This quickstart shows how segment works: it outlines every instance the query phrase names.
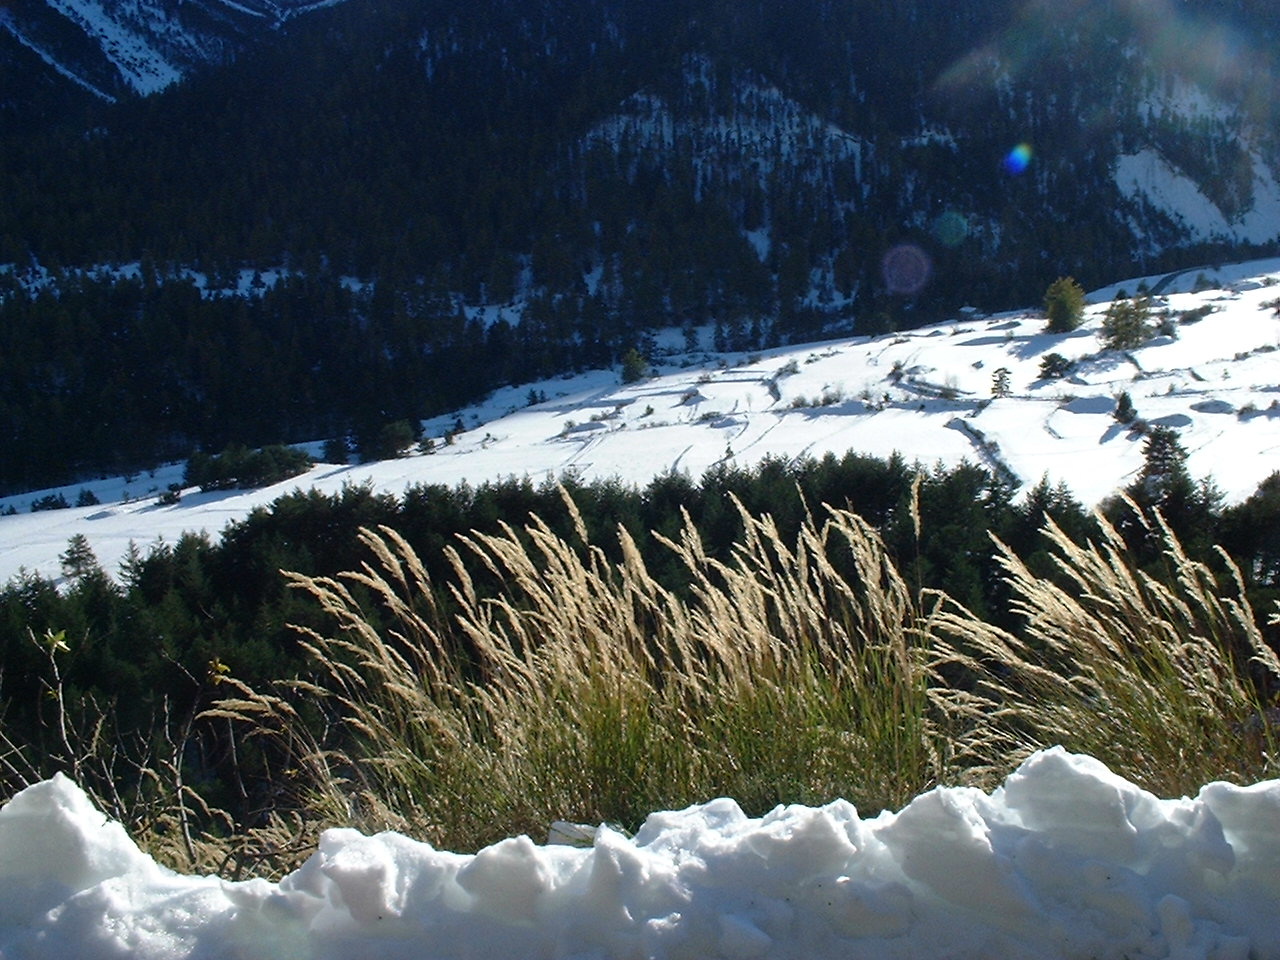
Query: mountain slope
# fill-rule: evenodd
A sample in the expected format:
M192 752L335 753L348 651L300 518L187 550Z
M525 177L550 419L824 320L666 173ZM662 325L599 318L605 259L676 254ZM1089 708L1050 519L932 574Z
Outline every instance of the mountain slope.
M0 109L27 123L58 110L56 97L39 104L39 92L62 86L66 94L87 93L100 102L113 102L125 96L155 94L196 71L229 62L249 44L278 30L292 16L342 0L81 0L11 0L0 7L0 75L5 80Z
M215 536L229 522L299 486L329 493L363 482L397 496L410 484L480 482L524 475L538 480L567 474L587 481L614 477L639 485L668 470L699 475L719 463L754 464L766 457L789 459L855 451L887 458L895 452L925 465L978 462L1026 491L1045 477L1092 505L1133 481L1143 465L1144 431L1160 426L1174 430L1189 453L1188 470L1196 478L1211 477L1230 502L1244 500L1280 463L1280 397L1275 352L1280 339L1280 261L1273 260L1125 282L1128 293L1150 289L1163 332L1131 352L1103 350L1098 335L1107 307L1122 290L1116 284L1091 294L1085 325L1071 334L1046 334L1038 310L986 316L969 312L943 324L914 331L781 348L756 355L688 353L678 332L668 337L654 377L623 385L611 370L496 392L487 403L424 424L434 452L360 465L319 464L302 477L262 490L201 492L189 488L175 505L155 499L170 483L181 484L182 466L0 500L0 505L24 512L0 518L0 580L22 568L56 577L61 553L72 535L84 533L106 569L114 570L132 542L142 545L200 528ZM100 505L27 513L32 501L57 494L74 503L81 489L93 492ZM1056 352L1074 364L1062 380L1041 377L1043 358ZM1129 393L1142 426L1125 426L1116 420L1117 396ZM1008 371L1009 396L992 397L1000 369Z
M146 465L237 440L254 444L378 430L385 422L434 416L500 386L613 362L663 326L714 327L717 346L753 350L849 333L869 334L941 321L967 303L992 311L1034 301L1061 274L1095 287L1109 278L1274 253L1280 240L1278 29L1270 9L1256 3L965 0L945 5L834 0L776 2L355 0L292 17L306 6L235 7L193 1L120 4L94 37L142 37L103 53L101 70L77 72L78 122L32 134L9 124L0 135L0 339L0 434L15 452L0 489L32 488L110 467ZM91 23L89 2L15 0L3 12L8 23L37 10L71 30L64 8ZM195 56L231 59L145 98L129 92L125 74L156 85ZM271 295L208 296L246 269L288 277ZM16 48L47 82L29 102L51 103L58 75L28 46ZM207 361L225 342L237 365L254 371L252 401L226 365ZM51 274L43 300L12 279ZM121 290L99 277L141 277L137 289ZM106 104L84 86L123 94ZM206 33L180 25L221 19Z
M624 236L642 226L659 230L654 246L689 247L661 218L693 206L718 226L706 242L717 249L751 236L767 240L767 276L782 279L784 301L814 289L874 300L895 292L877 274L882 247L906 236L930 243L937 268L929 298L1000 298L1034 262L1079 274L1101 259L1113 272L1197 243L1264 243L1276 240L1275 32L1262 12L1211 13L1200 4L1052 5L962 2L937 12L911 0L890 10L855 0L789 4L784 18L771 4L659 3L595 0L572 4L348 2L335 11L290 22L279 43L140 110L102 113L94 146L66 142L69 164L33 174L38 195L71 200L91 190L97 208L68 231L21 198L0 228L37 255L74 263L153 256L201 267L214 257L268 264L322 257L365 274L446 268L454 288L475 295L513 283L512 262L533 258L534 278L560 294L600 265L650 275L678 311L697 311L722 298L679 291L678 270L628 251ZM61 69L102 93L157 90L195 64L226 60L251 37L275 31L297 7L254 8L202 2L97 7L89 0L19 0L4 16L32 36L35 10L77 28L101 54L99 66ZM693 265L716 286L754 284L702 255ZM579 268L565 270L546 249L554 244Z

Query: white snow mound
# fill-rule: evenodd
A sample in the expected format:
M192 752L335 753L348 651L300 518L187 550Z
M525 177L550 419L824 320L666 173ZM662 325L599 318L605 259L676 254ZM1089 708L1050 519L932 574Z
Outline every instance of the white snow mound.
M1280 780L1247 787L1210 783L1193 799L1159 800L1091 759L1056 748L1033 755L991 795L972 788L939 788L918 797L901 811L865 820L844 800L818 808L789 806L749 819L732 799L651 815L633 839L601 826L590 848L538 845L526 837L507 839L470 856L444 852L392 832L369 837L345 828L326 831L314 856L279 883L179 876L155 865L61 775L19 793L0 812L0 958L263 958L580 960L690 958L1037 960L1164 958L1171 960L1269 960L1280 957Z

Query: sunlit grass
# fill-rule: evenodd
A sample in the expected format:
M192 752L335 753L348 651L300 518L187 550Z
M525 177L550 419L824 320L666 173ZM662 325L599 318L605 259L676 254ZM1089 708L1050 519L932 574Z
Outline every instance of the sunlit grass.
M1097 542L1079 546L1050 523L1044 532L1057 571L1053 581L1036 575L1008 548L995 541L1019 629L1013 633L984 621L945 595L906 582L874 529L850 512L825 507L785 539L769 517L741 513L744 533L726 561L708 555L690 518L665 546L684 575L678 591L657 581L625 528L607 550L591 541L567 494L574 535L563 538L537 517L493 535L473 533L447 549L452 576L433 583L413 548L391 528L360 532L370 560L335 578L286 575L328 617L330 628L299 630L312 665L309 674L256 691L220 670L208 680L222 697L199 717L161 717L151 733L126 739L112 732L109 708L73 701L60 682L59 657L69 655L61 634L44 637L51 721L43 744L14 743L0 723L0 776L13 788L67 769L152 852L179 869L240 875L282 872L305 857L320 827L396 828L451 850L471 850L522 831L541 841L555 820L636 827L648 813L729 795L756 815L780 803L818 804L844 797L868 817L943 782L993 786L1036 748L1058 744L1097 757L1119 774L1162 796L1186 795L1212 779L1252 782L1278 775L1276 707L1262 692L1280 689L1280 662L1265 642L1238 572L1224 554L1215 569L1188 557L1171 531L1157 521L1149 533L1164 545L1160 575L1136 570L1118 533L1101 522ZM183 751L198 724L229 724L240 750L256 744L271 789L268 807L253 824L236 824L184 780Z
M334 636L307 631L308 648L321 674L300 691L317 696L336 721L341 757L298 734L285 702L247 695L219 708L291 737L300 768L312 770L312 799L335 821L363 809L389 818L383 824L408 828L448 846L469 847L519 831L541 835L555 818L636 826L648 812L728 795L760 813L781 802L822 802L842 795L872 809L897 805L942 779L949 735L931 718L922 617L873 530L851 513L833 510L821 524L808 524L795 546L785 546L769 518L743 517L748 532L727 564L707 556L690 521L677 541L667 541L689 576L684 600L656 582L625 530L618 531L621 562L613 563L579 531L577 548L534 517L524 531L464 538L459 546L503 584L498 596L478 596L457 551L449 593L455 612L444 622L434 601L435 591L411 547L390 529L361 533L376 561L337 579L290 577L335 618ZM377 599L396 626L383 634L372 627L355 597L356 588Z
M1154 533L1164 545L1164 573L1159 577L1134 569L1119 533L1103 521L1099 542L1080 548L1052 523L1045 529L1061 579L1058 584L1038 577L1004 544L996 544L1012 594L1013 611L1025 621L1018 635L990 626L948 600L931 625L941 661L974 682L961 688L941 687L935 693L954 716L970 715L989 735L969 759L1000 772L1034 749L1053 743L1100 758L1116 772L1166 797L1195 793L1199 786L1216 778L1248 783L1278 775L1280 736L1274 707L1260 691L1277 690L1280 662L1264 640L1237 567L1221 552L1222 576L1187 556L1173 532L1156 518Z
M449 847L466 850L520 831L540 838L554 819L635 826L648 812L729 795L757 814L781 802L820 803L843 796L869 816L944 781L992 785L1037 747L1059 744L1091 754L1154 792L1176 796L1216 777L1250 781L1276 774L1275 742L1257 680L1280 680L1280 664L1265 644L1231 565L1224 583L1188 556L1165 527L1166 581L1132 569L1117 533L1104 526L1100 542L1078 547L1051 524L1046 530L1063 585L1036 578L1012 552L997 543L1022 631L1016 636L982 621L941 593L914 590L900 575L874 530L853 514L829 508L786 543L768 517L742 516L746 532L726 563L707 556L691 521L666 545L679 559L689 585L679 596L655 581L625 530L617 530L620 563L589 542L570 501L578 533L570 543L534 516L523 530L465 537L454 551L448 618L414 550L391 529L361 532L374 560L334 580L291 575L335 620L333 635L305 632L318 675L290 692L314 699L333 725L325 743L300 724L289 702L250 694L222 707L291 744L313 814L329 821L405 829ZM464 554L502 585L496 595L481 595L470 581ZM381 605L385 632L372 627L356 596Z

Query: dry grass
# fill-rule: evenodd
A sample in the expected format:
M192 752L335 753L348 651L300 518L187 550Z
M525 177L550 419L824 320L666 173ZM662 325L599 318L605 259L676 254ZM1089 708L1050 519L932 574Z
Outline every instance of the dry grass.
M993 784L1035 748L1058 744L1097 756L1121 774L1166 796L1219 777L1250 781L1276 773L1275 736L1256 690L1280 680L1280 664L1262 640L1235 568L1224 558L1227 584L1186 556L1171 531L1162 527L1169 576L1162 580L1132 569L1118 535L1104 524L1101 542L1081 548L1051 525L1046 529L1065 587L1037 578L1005 546L996 544L1024 630L1017 637L984 622L945 596L907 586L875 532L854 514L830 508L786 544L769 518L743 515L745 534L728 563L707 556L688 517L679 538L666 542L688 574L688 590L678 597L655 581L625 530L618 531L621 562L611 564L578 522L575 543L562 539L535 516L524 530L465 537L451 553L448 617L412 548L392 530L362 531L375 562L335 579L289 576L334 618L335 636L306 633L319 676L291 690L317 700L336 737L330 744L313 741L288 697L246 696L222 708L286 739L310 789L308 807L327 821L406 829L453 849L470 849L520 830L540 837L553 819L636 824L648 812L729 794L757 813L779 802L817 803L845 796L867 813L896 806L940 781ZM497 595L481 596L466 572L465 553L502 587ZM375 630L358 597L379 605L394 629Z
M1218 778L1249 783L1280 774L1275 710L1258 691L1278 689L1280 662L1263 639L1237 567L1222 553L1223 576L1187 556L1173 532L1158 519L1151 533L1163 542L1166 572L1160 579L1133 568L1118 532L1104 522L1098 543L1079 548L1052 523L1045 529L1063 585L1037 578L1006 546L997 542L999 557L1013 592L1013 610L1026 624L1017 636L990 625L948 600L932 623L940 673L966 681L937 687L933 693L947 712L981 727L983 735L969 740L963 761L977 770L1003 772L1035 748L1055 743L1099 758L1121 775L1166 797L1194 793L1200 785Z
M468 850L522 831L541 838L554 820L635 825L649 812L728 795L756 814L780 802L819 803L844 796L868 816L942 782L995 783L1035 748L1056 744L1091 754L1159 795L1179 795L1217 778L1252 781L1278 775L1275 708L1257 692L1280 687L1280 662L1262 639L1237 570L1224 555L1220 574L1186 556L1170 529L1151 530L1165 545L1165 571L1159 578L1134 569L1116 532L1104 524L1099 542L1081 548L1050 523L1045 532L1060 574L1057 584L1037 577L1004 545L995 543L1022 628L1015 635L985 622L947 597L906 584L874 530L852 513L829 508L785 543L770 518L742 514L745 533L727 563L708 556L690 519L667 545L687 576L679 595L657 583L625 529L617 530L617 562L589 538L567 494L576 534L565 540L535 516L523 529L463 537L448 552L453 576L433 584L411 546L390 528L360 532L372 560L334 579L286 575L332 619L333 630L302 632L315 671L263 693L220 675L221 700L194 722L234 723L265 744L279 814L252 831L200 834L191 824L220 821L181 780L181 745L193 722L166 723L147 751L133 752L106 736L101 714L63 729L56 752L148 848L182 869L278 873L298 863L319 826L401 829L450 849ZM26 750L0 739L0 775L31 781L44 773ZM121 762L153 789L113 797ZM480 571L490 586L475 585L468 569Z
M453 848L471 848L519 830L541 835L554 818L635 825L650 811L730 795L757 812L781 802L822 802L842 795L872 810L899 804L943 778L949 737L930 715L921 613L873 530L851 513L833 510L821 524L809 523L794 546L785 546L769 518L743 517L747 533L727 564L706 556L691 521L669 546L684 564L691 588L683 600L655 581L625 530L618 531L622 562L611 564L578 523L578 550L535 517L522 533L465 537L458 546L504 585L498 597L479 597L457 551L451 552L455 577L447 590L455 613L444 621L422 565L409 545L390 529L361 533L376 562L334 580L289 575L294 585L312 595L337 622L335 637L308 631L307 643L322 676L299 690L318 697L349 740L335 753L298 735L290 699L246 695L220 709L294 738L291 747L315 786L311 801L327 818L406 828ZM380 603L396 625L384 635L370 626L355 591Z

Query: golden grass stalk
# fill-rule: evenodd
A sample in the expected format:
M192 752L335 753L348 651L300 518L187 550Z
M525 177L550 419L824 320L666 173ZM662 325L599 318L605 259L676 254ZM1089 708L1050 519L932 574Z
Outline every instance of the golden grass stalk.
M966 740L965 764L1002 774L1035 748L1056 744L1098 757L1120 774L1165 796L1193 793L1204 783L1221 777L1248 783L1280 773L1274 713L1259 693L1280 682L1280 662L1263 638L1236 565L1221 550L1222 575L1188 557L1172 530L1157 515L1151 532L1163 542L1166 572L1161 578L1135 568L1117 531L1102 519L1098 542L1078 547L1051 521L1045 530L1060 579L1054 582L1035 576L1008 547L996 540L999 558L1012 593L1012 610L1024 623L1017 636L986 623L947 598L932 622L938 674L954 681L934 687L934 696L948 713L981 733Z
M567 540L538 518L496 534L471 533L447 551L453 577L434 585L410 545L390 528L360 531L373 560L334 579L287 575L331 617L334 631L303 630L316 674L265 696L240 686L213 714L246 721L282 749L309 816L331 823L406 830L452 849L472 849L521 831L540 837L554 820L635 825L648 813L728 794L757 814L780 802L819 803L844 796L870 815L948 779L991 785L1036 748L1058 744L1099 757L1120 774L1168 796L1223 776L1249 782L1276 773L1275 733L1259 691L1280 680L1280 663L1261 637L1238 571L1223 554L1221 576L1187 556L1171 531L1157 520L1168 570L1160 577L1135 569L1116 530L1102 522L1098 541L1079 547L1051 522L1045 530L1059 574L1055 582L1038 577L1004 544L995 543L1021 629L1016 635L986 623L945 595L907 586L875 531L853 513L827 507L820 522L809 516L794 540L784 539L769 516L752 517L738 504L745 533L726 560L708 555L690 518L666 544L686 576L679 593L655 581L627 530L618 528L616 561L589 540L582 519L566 494L575 535ZM478 589L468 569L480 570L497 588Z
M822 524L808 523L795 544L785 544L770 518L741 515L747 533L727 563L708 557L689 518L677 540L666 541L688 573L688 595L679 597L652 578L632 538L620 527L616 564L587 540L581 518L566 496L577 535L571 544L534 516L523 530L465 536L449 553L455 577L446 590L451 616L443 617L435 587L409 544L388 528L360 532L375 561L335 579L288 575L292 584L314 597L339 628L330 636L306 629L305 643L319 669L315 682L295 688L317 698L345 735L336 749L295 732L297 712L284 697L245 695L219 705L219 716L237 716L278 737L316 781L309 802L333 820L407 828L452 847L473 847L519 830L541 834L553 819L636 824L649 812L729 794L759 813L781 801L822 802L842 795L875 810L903 802L942 777L947 737L929 717L923 638L916 604L872 528L848 511L830 510ZM495 596L480 598L467 573L465 554L502 585ZM376 603L386 630L376 629L360 604Z

